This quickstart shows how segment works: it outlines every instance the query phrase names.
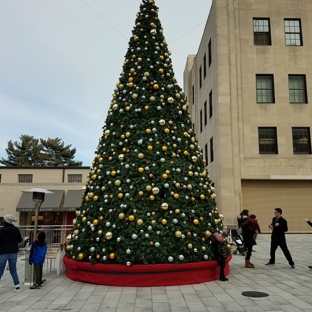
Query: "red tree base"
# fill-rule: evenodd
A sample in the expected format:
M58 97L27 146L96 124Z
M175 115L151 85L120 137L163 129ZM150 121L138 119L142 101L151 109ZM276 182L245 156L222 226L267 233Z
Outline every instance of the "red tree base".
M129 266L118 264L92 264L88 262L77 262L64 256L63 260L66 266L66 276L70 279L76 281L101 285L118 286L146 287L161 286L169 286L201 283L219 279L220 269L217 260L177 264L134 265ZM225 275L229 275L229 261L233 258L230 254L226 260Z

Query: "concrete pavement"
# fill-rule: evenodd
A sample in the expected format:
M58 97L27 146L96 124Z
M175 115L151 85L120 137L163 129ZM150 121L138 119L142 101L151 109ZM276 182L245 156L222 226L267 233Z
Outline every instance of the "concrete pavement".
M56 275L56 271L49 272L49 266L45 266L44 277L48 280L40 290L30 290L28 285L21 285L21 292L17 294L13 291L14 287L9 271L5 271L0 284L0 311L13 312L43 311L98 312L192 312L223 312L246 311L251 312L276 311L297 312L301 311L312 312L312 270L307 267L312 264L311 254L312 250L312 234L287 234L288 246L294 260L296 268L291 270L280 249L276 250L276 265L265 266L269 259L270 235L266 234L260 234L257 239L258 243L250 261L255 265L255 269L244 269L244 257L240 255L234 255L230 265L231 270L228 282L215 281L206 283L180 286L139 288L133 287L118 287L104 286L74 282L66 278L66 274ZM241 294L245 291L257 291L267 293L269 297L259 298L246 297ZM24 281L24 256L20 256L18 262L18 271L21 282Z

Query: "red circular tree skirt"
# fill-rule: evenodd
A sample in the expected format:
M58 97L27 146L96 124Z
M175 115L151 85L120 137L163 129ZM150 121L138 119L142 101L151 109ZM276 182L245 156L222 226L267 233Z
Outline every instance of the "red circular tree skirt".
M63 260L66 266L66 276L70 279L76 281L102 285L119 286L149 287L156 286L167 286L191 284L201 283L219 279L220 269L217 260L177 264L167 264L143 265L143 264L128 266L120 264L92 264L88 262L77 262L64 256ZM230 254L226 260L225 275L229 275L229 261L233 258Z

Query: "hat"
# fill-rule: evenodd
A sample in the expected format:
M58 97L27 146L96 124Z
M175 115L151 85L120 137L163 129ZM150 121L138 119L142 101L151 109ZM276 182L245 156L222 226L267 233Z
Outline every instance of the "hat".
M12 224L13 222L17 222L17 218L16 218L12 215L10 214L8 214L3 217L5 222L9 224Z
M222 234L216 233L211 234L216 238L217 241L222 242L224 241L224 238Z

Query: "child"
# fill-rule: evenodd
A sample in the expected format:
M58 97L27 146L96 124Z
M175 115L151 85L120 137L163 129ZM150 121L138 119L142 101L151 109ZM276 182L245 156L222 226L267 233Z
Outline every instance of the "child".
M255 267L250 261L251 256L252 252L252 246L256 244L255 239L254 237L255 233L261 233L260 228L255 215L251 214L248 220L242 224L243 234L244 245L247 249L247 253L245 259L245 268L253 268Z
M219 280L222 281L228 281L228 280L225 276L224 272L225 266L225 261L227 257L227 255L223 241L224 241L223 235L218 233L213 233L212 235L215 239L214 245L215 247L215 255L220 267L220 276Z
M42 275L43 265L45 258L45 257L47 250L47 246L45 240L46 236L44 232L40 232L38 235L38 240L35 240L32 244L31 251L30 249L29 265L34 264L34 271L35 283L29 288L32 289L39 289L42 284Z

